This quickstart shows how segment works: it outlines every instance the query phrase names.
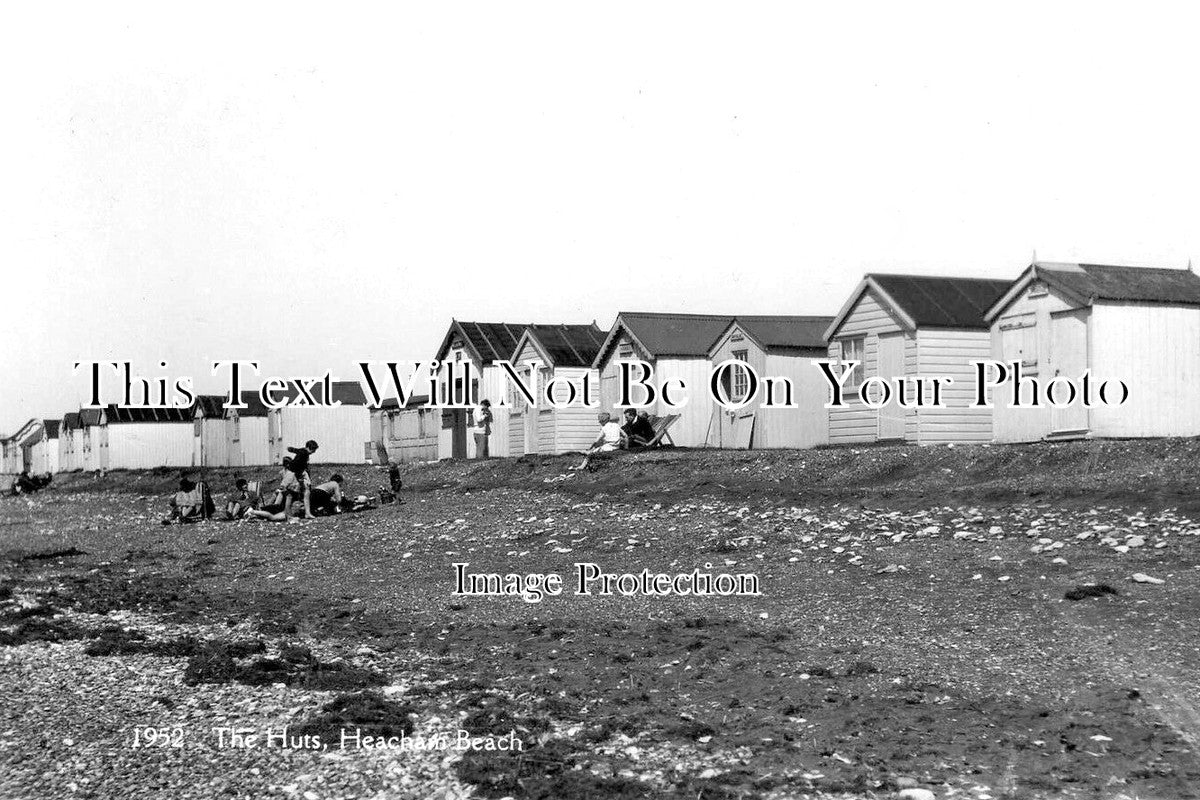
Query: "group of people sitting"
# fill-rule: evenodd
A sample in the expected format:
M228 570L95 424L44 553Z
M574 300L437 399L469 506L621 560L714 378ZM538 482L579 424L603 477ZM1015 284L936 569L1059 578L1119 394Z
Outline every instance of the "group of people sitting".
M583 462L573 469L587 468L593 455L620 450L639 450L658 446L659 439L646 411L639 412L633 409L625 409L623 413L623 425L609 412L601 412L598 416L601 432L597 439L586 452Z
M256 519L278 522L286 522L296 509L295 517L307 518L367 510L376 507L365 494L350 499L345 492L345 479L340 473L334 473L323 483L312 485L309 473L309 459L318 449L318 443L310 440L301 448L288 447L290 455L283 459L278 486L269 500L245 478L236 477L234 491L229 495L224 506L225 520ZM170 515L163 520L163 524L194 522L213 517L215 508L206 486L185 476L180 481L178 490L170 500ZM399 470L394 467L390 474L392 491L387 493L393 501L400 488Z
M13 495L28 494L39 491L44 488L50 485L52 481L52 476L50 473L30 475L25 469L14 480L11 489Z

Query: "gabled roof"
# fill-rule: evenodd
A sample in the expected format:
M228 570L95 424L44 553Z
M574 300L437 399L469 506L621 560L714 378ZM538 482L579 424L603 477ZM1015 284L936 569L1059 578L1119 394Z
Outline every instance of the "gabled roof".
M8 440L21 446L42 437L42 421L37 419L30 419L14 434Z
M453 320L435 356L435 360L444 360L455 335L459 335L463 339L464 345L478 363L486 366L497 360L508 360L528 325L524 323L494 323L464 322Z
M247 406L245 409L225 409L226 416L230 411L235 411L239 417L266 417L268 414L268 410L257 391L242 391L240 394L241 402Z
M344 405L352 405L356 406L367 405L366 396L360 384L356 381L331 381L331 397L327 402L324 396L324 387L322 383L318 383L311 387L310 392L319 405L324 405L339 402ZM288 382L286 387L272 392L272 398L285 398L289 403L301 394L293 382Z
M102 411L101 409L89 408L84 408L79 413L82 427L92 427L100 424Z
M650 359L665 357L706 357L714 342L728 327L735 317L731 315L686 314L642 312L620 312L613 327L597 355L594 366L599 367L607 360L622 332L627 333L639 349Z
M193 417L200 413L207 418L223 418L225 411L224 407L226 400L226 395L198 395L191 410Z
M43 420L43 430L46 439L57 439L59 435L60 425L61 420L56 419L52 420Z
M150 423L178 423L191 421L191 409L167 408L123 407L111 403L105 410L105 416L107 424Z
M77 430L82 427L80 412L66 412L62 418L61 427L62 431Z
M823 334L834 319L830 316L738 316L734 321L764 349L780 348L825 349L827 342Z
M1048 262L1035 262L1010 284L1005 294L994 303L985 315L988 320L994 319L1005 308L1034 280L1040 280L1082 305L1090 305L1096 301L1164 303L1178 305L1200 305L1200 277L1188 269L1155 268Z
M411 409L421 407L427 404L429 400L428 395L409 395L404 409ZM380 410L391 411L399 410L398 398L394 397L389 397L382 400L380 406Z
M527 339L531 340L550 365L557 367L591 367L601 346L605 340L605 332L594 324L580 325L530 325L510 354L509 359L515 359Z
M927 276L868 273L859 284L826 331L826 338L831 340L865 293L872 290L908 330L926 327L982 330L989 327L983 315L1011 284L1004 280L957 277Z

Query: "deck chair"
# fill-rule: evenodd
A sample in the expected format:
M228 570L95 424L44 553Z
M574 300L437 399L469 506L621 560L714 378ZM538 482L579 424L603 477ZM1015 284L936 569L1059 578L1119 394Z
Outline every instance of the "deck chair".
M669 434L670 427L680 418L680 414L671 414L661 417L650 416L650 420L655 432L655 436L646 446L647 449L662 446L664 441L674 447L674 443Z

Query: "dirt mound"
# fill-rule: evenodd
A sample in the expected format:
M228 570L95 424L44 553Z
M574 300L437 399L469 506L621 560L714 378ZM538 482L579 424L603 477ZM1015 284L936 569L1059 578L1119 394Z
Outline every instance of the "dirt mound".
M264 652L262 642L231 644L213 641L208 643L190 657L184 676L184 682L190 684L237 682L248 685L269 685L279 683L314 690L343 690L385 685L387 681L386 676L375 670L353 666L343 661L321 662L306 648L286 645L278 658L258 658L246 662L247 655Z
M343 730L350 731L359 730L364 736L395 737L411 734L414 727L412 718L415 713L414 707L407 703L392 701L373 691L363 691L354 693L339 695L323 706L321 712L294 728L297 735L317 735L325 742L337 742Z

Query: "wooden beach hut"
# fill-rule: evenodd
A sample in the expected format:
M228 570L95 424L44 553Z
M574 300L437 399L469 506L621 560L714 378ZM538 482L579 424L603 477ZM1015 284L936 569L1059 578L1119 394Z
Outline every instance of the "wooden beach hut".
M861 365L847 378L846 407L829 409L829 443L850 444L883 441L901 441L924 444L991 441L993 416L989 410L968 408L974 398L974 368L970 362L991 357L991 335L984 314L1009 286L1011 281L973 278L921 276L871 273L863 278L826 331L830 358L839 362L858 361ZM890 380L920 376L948 376L955 381L942 393L946 408L904 409L894 400L876 411L862 404L858 391L864 379L875 376Z
M241 403L247 406L241 409L235 408L225 409L226 426L225 431L227 437L226 450L229 466L258 466L272 464L271 447L268 432L268 411L258 392L244 391L241 395Z
M79 411L81 434L79 462L79 468L85 471L95 471L101 469L101 425L105 414L102 409L92 409L84 408Z
M749 401L740 409L727 409L714 404L706 438L708 445L726 448L804 448L827 444L829 435L828 412L825 408L828 384L815 362L828 357L824 334L834 318L827 316L737 316L716 340L707 356L714 367L730 360L746 363L760 381L753 396L749 396L750 372L735 366L720 372L722 392L732 405ZM762 408L769 389L775 403L795 405L795 408Z
M99 469L146 469L160 467L194 467L194 425L190 409L126 407L110 405L104 409L99 425L95 426L99 433Z
M429 397L422 395L409 396L406 406L400 408L397 398L384 398L380 408L371 411L372 438L377 456L375 460L379 463L405 463L438 460L438 433L440 428L441 410L425 407Z
M479 400L488 399L492 403L494 420L488 443L490 456L506 456L510 454L508 433L509 415L497 408L499 399L506 396L508 384L505 374L496 362L509 359L527 326L523 323L490 323L453 320L434 357L438 362L454 367L454 385L450 384L450 371L444 367L439 378L439 390L443 397L463 397L467 388ZM437 440L437 455L439 459L475 457L475 441L467 433L473 417L470 409L446 409L441 411ZM464 363L470 365L472 386L464 388L461 376Z
M29 470L31 474L53 474L59 472L59 440L60 419L41 420L40 434L33 439L28 445L30 453Z
M82 470L83 464L82 437L83 433L82 424L79 412L68 412L61 418L59 429L59 470L63 472Z
M496 410L495 417L507 417L508 453L514 455L537 453L552 454L584 450L597 438L599 431L596 418L600 406L583 406L583 380L589 379L593 394L599 391L599 373L593 366L607 333L594 324L586 325L531 325L526 328L510 359L525 385L530 388L538 401L536 408L527 404L516 386L509 385L507 407ZM553 381L555 386L554 396L565 402L573 385L576 394L575 401L562 408L556 408L545 403L544 390Z
M361 385L356 381L332 381L328 403L321 385L315 386L313 393L318 405L288 405L268 410L267 422L268 440L271 463L278 464L287 452L286 447L301 447L308 439L317 441L320 449L313 459L313 463L336 464L362 464L371 459L370 411ZM295 386L289 383L286 390L276 393L276 397L285 397L292 401L300 394Z
M997 442L1015 442L1084 437L1196 436L1200 432L1200 277L1190 270L1065 263L1035 262L1014 281L984 315L990 326L991 358L1010 365L1019 364L1023 378L1034 378L1043 388L1042 407L1011 408L1012 386L994 391L993 427ZM1095 389L1105 379L1124 381L1129 390L1128 400L1120 405L1097 404L1090 409L1078 401L1061 407L1045 406L1044 387L1058 376L1073 381L1078 388L1083 371L1089 371ZM1021 396L1026 403L1032 400L1033 382L1024 381ZM1120 398L1120 390L1113 390L1109 396Z
M620 366L622 361L639 360L651 364L654 375L651 382L657 386L669 381L683 380L688 388L687 403L680 408L669 409L659 396L645 411L656 416L678 414L679 418L670 429L671 440L679 446L702 447L710 436L713 410L709 388L711 365L710 352L716 340L735 319L732 315L685 314L640 312L621 312L601 347L593 365L600 375L600 402L603 410L619 412L614 406L618 401Z
M226 397L222 395L198 395L191 409L193 424L194 442L193 463L198 466L207 467L217 467L230 466L228 425L225 407Z

